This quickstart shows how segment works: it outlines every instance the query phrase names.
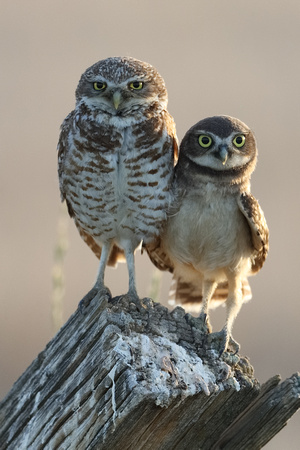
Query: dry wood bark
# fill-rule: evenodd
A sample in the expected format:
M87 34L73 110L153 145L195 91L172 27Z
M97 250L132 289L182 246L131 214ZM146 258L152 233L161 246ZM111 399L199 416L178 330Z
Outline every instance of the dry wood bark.
M219 357L219 343L200 322L178 307L171 312L166 308L145 298L138 309L126 296L108 301L107 297L95 298L84 316L78 309L74 314L18 380L0 405L0 449L7 449L153 449L259 449L279 431L300 405L300 378L298 373L281 383L278 375L261 387L253 375L253 370L247 358L228 352Z

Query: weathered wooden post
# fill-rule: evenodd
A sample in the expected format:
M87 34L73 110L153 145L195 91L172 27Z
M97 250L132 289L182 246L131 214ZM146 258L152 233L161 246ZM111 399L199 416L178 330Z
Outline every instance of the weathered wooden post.
M253 370L247 359L228 352L219 357L218 344L196 320L179 307L171 311L147 298L142 301L140 310L125 296L108 302L107 298L95 298L84 316L78 309L23 374L0 405L0 449L7 449L150 449L259 449L271 439L283 426L300 405L300 377L297 373L280 384L280 376L275 376L261 387L253 375Z

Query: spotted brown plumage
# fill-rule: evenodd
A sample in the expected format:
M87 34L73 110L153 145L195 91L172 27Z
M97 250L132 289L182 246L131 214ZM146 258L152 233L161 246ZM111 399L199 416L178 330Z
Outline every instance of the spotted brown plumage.
M129 273L129 292L133 298L137 298L134 268L134 252L141 242L148 244L159 234L165 221L174 161L177 155L177 140L174 121L167 110L167 93L164 81L154 67L144 62L125 57L113 57L98 62L84 72L76 90L76 107L63 121L58 147L58 168L61 196L67 203L69 214L73 218L81 236L100 260L99 271L95 286L82 301L85 305L100 291L104 290L104 272L106 264L116 265L118 261L126 259Z
M248 276L254 274L260 270L267 256L269 245L269 233L265 218L258 202L250 192L250 178L256 164L257 156L257 149L254 135L247 125L237 119L227 116L216 116L201 120L188 131L182 141L172 187L172 199L166 227L158 238L146 247L151 260L160 270L168 270L173 273L173 293L175 301L192 310L201 311L200 318L207 323L210 329L208 309L225 301L227 309L226 322L221 332L217 334L221 341L221 352L225 351L230 342L236 351L240 347L232 338L231 333L234 320L243 302L251 298Z

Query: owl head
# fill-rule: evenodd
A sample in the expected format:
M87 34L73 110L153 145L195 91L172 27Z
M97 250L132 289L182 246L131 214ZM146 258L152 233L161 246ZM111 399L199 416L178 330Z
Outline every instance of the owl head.
M213 177L229 177L233 179L242 175L250 175L253 171L255 167L257 156L257 150L255 138L253 133L248 126L238 119L227 116L216 116L203 119L190 128L185 135L180 145L179 163L188 162L196 167L198 172Z
M155 68L149 64L130 57L110 57L96 63L85 71L81 77L76 92L76 103L85 103L89 108L115 116L125 116L133 112L150 108L155 104L163 108L167 108L167 93L164 81Z

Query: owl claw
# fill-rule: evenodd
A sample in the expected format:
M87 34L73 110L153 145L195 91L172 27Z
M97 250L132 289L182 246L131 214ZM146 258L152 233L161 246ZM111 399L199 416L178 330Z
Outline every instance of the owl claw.
M87 308L90 304L93 299L97 296L99 296L99 298L105 296L109 296L107 297L111 298L111 293L109 289L104 286L100 288L100 289L96 287L93 287L82 299L79 303L78 307L81 313L81 314L85 315L87 311L86 310Z
M207 316L207 314L202 312L201 312L199 316L199 320L203 322L203 324L206 324Z
M125 303L128 304L133 303L136 307L139 312L145 311L138 296L137 295L133 295L129 293L127 293L127 294L114 297L111 301L110 303L116 304L124 302L123 303L125 307Z
M126 296L129 300L129 303L133 303L136 307L139 312L142 312L144 309L141 303L141 301L138 296L137 293L133 293L129 292L126 295Z
M212 332L212 328L210 323L209 320L207 313L201 312L198 319L200 322L202 326L207 328L207 332L210 333Z
M238 353L240 349L240 344L235 341L228 333L227 331L223 329L219 332L215 332L210 335L211 339L211 340L216 341L216 340L220 341L219 353L219 357L221 357L224 352L229 350L229 345L233 351L234 355Z
M240 344L236 341L230 336L229 340L229 344L232 348L234 350L234 354L235 354L239 353L240 349Z

